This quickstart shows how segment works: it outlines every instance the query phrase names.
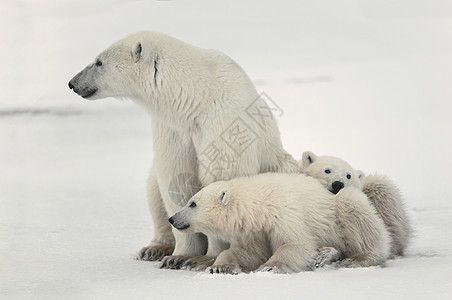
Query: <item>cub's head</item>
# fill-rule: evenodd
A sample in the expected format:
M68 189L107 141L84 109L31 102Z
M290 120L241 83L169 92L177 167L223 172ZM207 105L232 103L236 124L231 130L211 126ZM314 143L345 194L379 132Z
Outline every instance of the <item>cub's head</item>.
M136 97L138 88L146 84L140 74L149 74L146 78L148 84L152 81L152 77L155 73L156 68L155 63L155 58L156 54L150 43L149 39L145 33L137 33L121 40L115 43L97 56L94 61L87 66L69 81L68 87L85 99L94 100L109 97Z
M194 233L201 232L207 234L217 232L223 228L218 227L226 224L224 222L228 214L227 212L228 206L232 198L231 191L226 181L220 181L211 184L201 190L197 193L188 201L187 205L174 215L169 218L169 222L178 230L188 233Z
M361 171L357 171L350 166L347 162L339 158L330 156L317 156L312 152L308 151L303 153L301 162L300 164L302 173L317 179L332 193L336 194L343 188L349 186L353 186L360 189L362 188L361 182L364 177L364 173Z

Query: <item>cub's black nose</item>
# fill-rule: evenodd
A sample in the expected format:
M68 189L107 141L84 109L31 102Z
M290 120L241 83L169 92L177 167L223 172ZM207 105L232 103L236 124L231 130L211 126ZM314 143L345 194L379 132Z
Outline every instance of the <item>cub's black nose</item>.
M332 191L335 195L336 194L343 188L344 188L344 183L339 181L334 181L332 184Z
M172 224L174 223L174 221L173 217L171 217L167 220Z
M71 90L72 89L74 88L73 84L70 82L69 81L68 86Z

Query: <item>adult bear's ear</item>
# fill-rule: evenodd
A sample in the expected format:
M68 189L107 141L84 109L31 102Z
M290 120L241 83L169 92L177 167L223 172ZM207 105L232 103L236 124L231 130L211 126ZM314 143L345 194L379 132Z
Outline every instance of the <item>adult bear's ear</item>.
M310 151L307 151L302 154L302 159L301 168L304 169L306 168L316 160L317 160L317 155Z
M143 46L140 40L135 46L133 50L133 55L135 62L136 62L140 61L143 57L143 53L144 51Z
M221 190L218 195L218 201L224 205L228 205L231 199L231 193L229 189L227 188L225 188Z

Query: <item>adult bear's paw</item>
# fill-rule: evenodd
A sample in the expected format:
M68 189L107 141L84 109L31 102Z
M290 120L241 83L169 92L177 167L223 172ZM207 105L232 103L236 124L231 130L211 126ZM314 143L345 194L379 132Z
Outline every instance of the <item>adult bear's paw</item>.
M205 256L189 256L177 255L175 256L167 256L163 258L159 268L166 269L179 269L195 271L202 271L213 264L215 260L215 257Z
M187 256L182 256L175 255L171 256L166 256L162 259L160 265L159 263L158 268L165 269L180 269L182 265L189 257Z
M141 249L136 256L137 261L138 260L151 261L161 261L164 257L172 254L174 250L174 246L166 245L151 245Z
M203 271L214 263L216 258L215 257L207 256L197 256L189 258L185 261L181 267L181 269L193 271Z

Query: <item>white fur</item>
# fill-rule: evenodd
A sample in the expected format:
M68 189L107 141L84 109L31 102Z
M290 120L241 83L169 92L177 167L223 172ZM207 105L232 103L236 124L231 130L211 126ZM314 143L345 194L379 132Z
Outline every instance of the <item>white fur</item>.
M318 156L309 151L303 153L302 159L300 162L302 172L319 180L328 190L332 191L332 181L342 181L345 186L353 186L362 190L366 195L382 219L389 232L391 240L390 256L402 255L407 246L412 231L404 204L403 198L398 188L391 180L384 176L375 174L373 175L365 176L363 172L355 170L345 161L337 157L327 156ZM351 175L351 180L346 178L347 173ZM330 170L330 173L325 173L326 168Z
M235 274L241 271L270 271L280 273L289 273L312 269L318 247L331 246L338 250L344 266L359 267L383 264L388 255L389 247L389 238L386 228L373 207L362 192L353 187L342 189L336 196L329 192L314 178L299 174L266 173L249 177L236 178L228 181L219 181L209 185L193 196L186 206L170 219L174 227L186 233L202 232L208 234L215 234L221 238L231 242L231 248L221 253L209 271L213 273L230 273Z
M409 243L409 240L412 234L412 230L403 199L399 189L390 179L382 175L375 174L363 177L363 190L382 218L387 228L391 238L390 251L391 256L403 255L405 250Z
M266 106L248 77L234 61L219 51L200 49L157 32L140 32L120 40L97 56L95 61L74 77L68 84L74 91L88 99L98 99L108 97L128 97L142 106L151 114L154 146L154 164L148 181L149 191L148 196L155 229L154 239L149 246L141 250L138 258L153 260L162 258L175 245L173 257L165 258L162 268L206 267L210 258L192 257L206 255L214 257L228 246L221 241L210 235L208 252L205 236L199 234L185 235L173 230L174 239L167 224L167 217L178 211L197 190L182 184L178 185L181 192L179 196L169 193L171 182L177 180L184 183L184 176L190 177L195 186L203 187L215 181L264 172L297 172L297 163L282 147L276 123L271 114L263 118L253 115L252 111ZM236 139L236 133L240 133L240 140ZM190 265L184 264L189 259Z

